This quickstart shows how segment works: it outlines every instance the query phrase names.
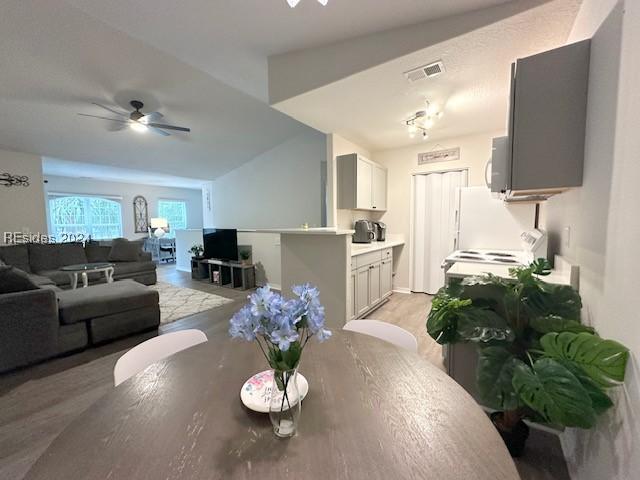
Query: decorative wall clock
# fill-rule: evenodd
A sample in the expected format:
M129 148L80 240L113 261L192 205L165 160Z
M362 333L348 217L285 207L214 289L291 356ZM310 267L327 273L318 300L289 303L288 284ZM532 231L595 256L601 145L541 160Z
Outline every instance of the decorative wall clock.
M136 196L133 200L134 217L135 233L148 233L149 229L148 211L148 207L146 199L142 196Z

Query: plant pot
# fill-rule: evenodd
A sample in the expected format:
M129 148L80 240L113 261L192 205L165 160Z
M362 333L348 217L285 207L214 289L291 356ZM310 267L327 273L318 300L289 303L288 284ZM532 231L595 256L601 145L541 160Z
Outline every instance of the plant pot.
M495 421L502 417L503 412L495 412L490 415L491 420L502 438L512 457L517 457L521 456L524 450L526 442L530 432L528 426L521 420L509 431L504 430L499 426L501 425Z

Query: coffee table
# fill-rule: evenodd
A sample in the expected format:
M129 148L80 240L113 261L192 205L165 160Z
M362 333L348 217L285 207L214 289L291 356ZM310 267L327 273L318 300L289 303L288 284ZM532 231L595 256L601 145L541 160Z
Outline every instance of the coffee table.
M107 283L112 283L113 281L114 265L111 263L99 262L97 263L93 263L77 264L61 267L60 270L68 273L72 289L76 289L78 282L78 276L80 273L82 280L83 288L88 287L88 272L104 272Z

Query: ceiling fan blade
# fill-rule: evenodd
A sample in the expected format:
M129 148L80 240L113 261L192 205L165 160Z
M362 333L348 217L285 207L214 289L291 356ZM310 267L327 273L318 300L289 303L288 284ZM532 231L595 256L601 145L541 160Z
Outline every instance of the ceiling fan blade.
M158 128L154 127L148 125L148 130L153 133L156 134L163 136L170 136L170 133L164 131Z
M151 127L154 127L163 129L180 131L185 132L189 132L192 130L189 128L163 124L155 123L148 123L147 125Z
M107 106L94 102L92 102L92 104L100 107L110 112L121 116L128 117L129 113L127 112L119 111Z
M93 115L88 114L78 113L78 115L88 117L94 118L111 121L116 122L129 124L131 122L128 120L117 119L105 117Z
M147 124L156 122L160 121L165 117L159 112L151 112L147 114L146 114L141 118L137 121Z

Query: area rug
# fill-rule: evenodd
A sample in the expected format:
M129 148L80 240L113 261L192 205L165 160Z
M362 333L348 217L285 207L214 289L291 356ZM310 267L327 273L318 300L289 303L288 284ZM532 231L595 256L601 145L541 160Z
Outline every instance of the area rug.
M162 282L158 282L150 287L158 291L159 295L159 303L161 314L161 323L166 324L171 323L179 319L198 313L218 307L231 302L232 300L221 296L192 289L180 287L167 283Z

